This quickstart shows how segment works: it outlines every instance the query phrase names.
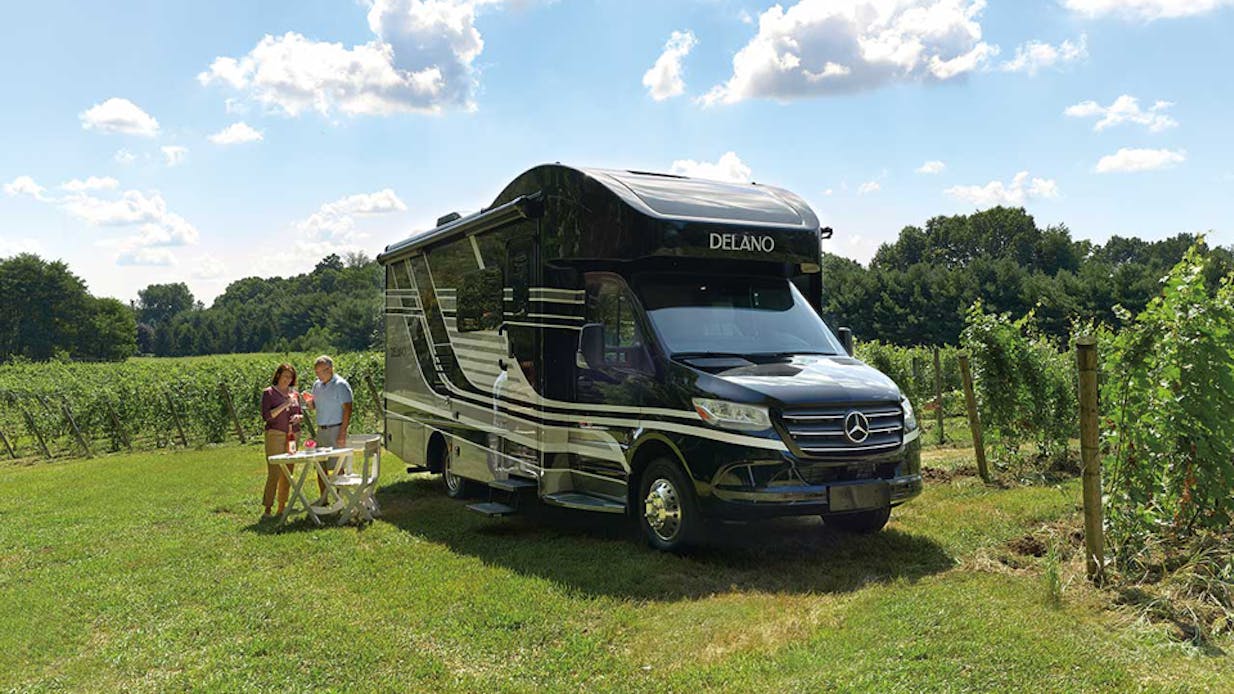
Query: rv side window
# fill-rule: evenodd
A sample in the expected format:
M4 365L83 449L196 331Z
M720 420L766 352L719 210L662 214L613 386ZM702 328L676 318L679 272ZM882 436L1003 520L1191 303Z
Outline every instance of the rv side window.
M457 293L457 307L456 316L458 332L468 332L486 330L496 330L502 320L502 303L503 291L502 274L498 267L473 271L463 275Z

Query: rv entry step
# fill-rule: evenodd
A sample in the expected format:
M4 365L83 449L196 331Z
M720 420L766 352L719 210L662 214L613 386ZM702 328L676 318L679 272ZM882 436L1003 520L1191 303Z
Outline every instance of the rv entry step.
M408 474L415 474L419 473L432 472L427 466L412 465L408 465L406 469Z
M528 489L534 489L538 488L538 483L534 480L521 477L508 477L510 478L492 480L487 484L492 488L498 490L512 493Z
M518 510L514 507L506 504L491 501L470 504L466 507L468 510L476 512L489 517L500 517L512 514Z
M609 499L578 492L562 492L543 496L544 501L551 504L569 508L614 513L625 513L625 504Z

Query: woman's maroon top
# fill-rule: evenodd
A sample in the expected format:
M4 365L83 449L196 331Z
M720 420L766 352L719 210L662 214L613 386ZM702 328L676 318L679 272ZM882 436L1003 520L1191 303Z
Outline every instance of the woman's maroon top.
M288 431L289 424L294 432L298 433L301 427L297 424L290 425L290 417L302 413L301 406L296 402L273 418L271 416L272 411L283 405L291 397L280 392L276 386L270 386L263 391L261 403L261 413L264 420L266 430L276 430L284 432Z

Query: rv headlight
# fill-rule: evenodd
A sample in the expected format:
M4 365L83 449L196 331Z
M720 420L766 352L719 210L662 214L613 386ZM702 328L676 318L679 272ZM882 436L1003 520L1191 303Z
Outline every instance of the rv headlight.
M917 429L918 425L913 408L910 401L906 397L902 397L901 404L904 415L904 429L906 433Z
M762 431L770 428L771 424L768 410L764 407L703 398L694 398L693 403L696 410L702 419L712 425L722 428L751 431Z

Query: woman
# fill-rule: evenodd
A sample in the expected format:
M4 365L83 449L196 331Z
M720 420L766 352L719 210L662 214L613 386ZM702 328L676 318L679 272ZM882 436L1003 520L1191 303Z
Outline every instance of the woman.
M289 432L298 433L302 414L299 398L294 388L297 378L296 369L289 364L283 363L277 367L272 380L272 385L263 391L261 403L262 416L265 422L265 457L286 453ZM264 489L263 500L266 518L272 515L272 507L277 489L278 507L277 514L281 515L284 511L289 493L290 482L277 465L271 464L267 461L267 477ZM294 472L294 465L288 465L288 473Z

